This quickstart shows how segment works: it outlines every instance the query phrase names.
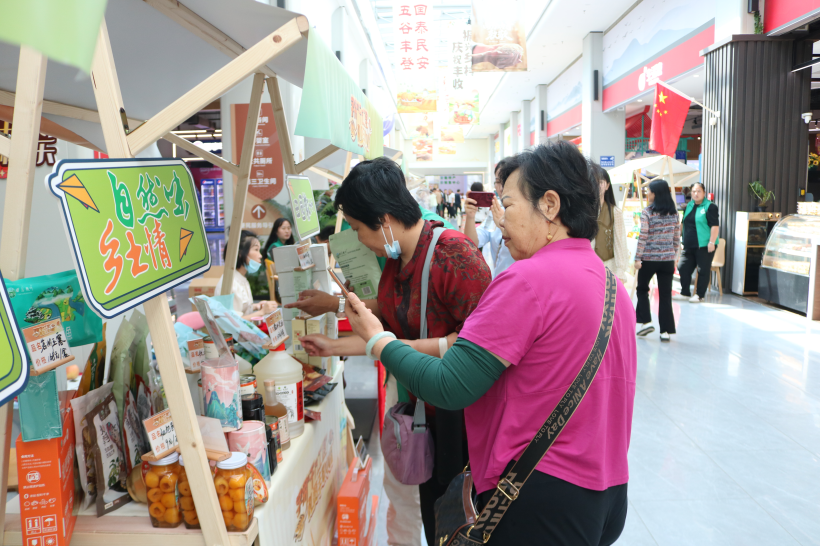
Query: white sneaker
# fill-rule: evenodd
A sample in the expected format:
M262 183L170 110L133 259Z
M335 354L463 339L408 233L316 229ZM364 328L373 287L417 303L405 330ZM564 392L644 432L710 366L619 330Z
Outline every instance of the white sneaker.
M672 296L673 301L674 300L681 301L689 301L691 298L691 296L680 294L676 294Z
M650 323L639 324L637 328L636 335L640 337L644 337L655 330L654 326Z
M670 335L667 333L661 333L660 336L660 340L663 342L669 342L670 340Z
M691 303L701 303L705 301L705 299L698 296L699 295L693 295L688 301Z

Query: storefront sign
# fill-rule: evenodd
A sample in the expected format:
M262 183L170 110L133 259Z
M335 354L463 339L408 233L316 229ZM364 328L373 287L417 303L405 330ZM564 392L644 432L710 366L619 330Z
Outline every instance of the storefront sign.
M600 156L600 166L604 168L610 168L615 167L615 156Z
M494 0L472 0L472 42L471 46L472 68L473 72L494 72L527 71L526 31L522 21L523 0L508 0L501 2Z
M25 387L29 377L29 367L27 363L27 355L23 343L23 337L16 322L2 275L0 273L0 405L5 404L19 394Z
M182 160L119 160L61 160L48 178L48 187L61 201L66 229L72 245L85 299L98 314L106 318L112 318L210 269L210 254L192 177Z
M43 323L24 329L23 332L32 365L31 375L36 376L56 368L73 360L67 339L59 318L51 321Z
M335 146L370 159L383 156L382 118L359 87L349 76L339 61L315 31L308 36L307 55L301 101L295 131L297 135L328 140Z
M287 175L287 185L290 197L290 205L295 227L295 240L301 241L319 233L320 229L321 230L310 180L305 176L295 176Z
M178 443L174 425L171 418L170 408L163 411L144 420L143 423L151 445L152 452L157 459L161 458L166 456L176 449Z
M283 163L277 130L274 119L271 103L262 103L260 111L245 207L242 222L242 228L252 230L259 235L267 235L276 219L286 214L286 192L283 194L284 184ZM248 104L231 104L232 157L237 158L241 155L248 112Z
M764 33L772 35L778 35L792 30L798 26L802 26L820 17L820 0L766 0L762 13L764 20Z

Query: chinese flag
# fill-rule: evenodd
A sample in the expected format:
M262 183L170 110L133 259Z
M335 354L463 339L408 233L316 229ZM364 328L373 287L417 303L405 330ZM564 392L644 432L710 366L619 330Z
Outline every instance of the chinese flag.
M665 86L658 83L655 91L649 148L664 155L674 156L691 101L670 90Z

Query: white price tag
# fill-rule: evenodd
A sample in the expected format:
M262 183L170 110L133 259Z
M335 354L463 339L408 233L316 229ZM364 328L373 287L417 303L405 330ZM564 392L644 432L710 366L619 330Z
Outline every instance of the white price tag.
M286 332L285 327L282 310L281 309L277 309L265 317L265 321L267 325L271 343L274 348L277 347L289 337Z
M205 360L204 339L196 339L194 340L188 341L188 355L190 362L190 368L186 369L186 373L199 373L201 365Z
M144 426L150 442L152 451L156 458L161 458L167 455L177 447L178 443L173 423L171 417L170 409L167 409L143 421Z
M310 250L310 243L309 241L301 245L297 246L296 250L300 265L300 269L305 270L315 267L315 263L312 257Z
M63 330L60 318L43 323L24 329L23 331L32 366L31 374L36 376L73 360L67 339Z

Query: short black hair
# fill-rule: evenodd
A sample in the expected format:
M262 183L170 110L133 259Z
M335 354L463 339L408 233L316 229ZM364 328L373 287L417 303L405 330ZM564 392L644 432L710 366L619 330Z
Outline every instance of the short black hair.
M247 230L241 230L240 239L236 263L236 269L246 265L250 249L254 240L258 240L258 236L254 232ZM227 243L223 249L223 262L226 260Z
M599 184L588 164L587 160L575 146L565 141L559 141L554 143L539 146L506 159L498 173L503 185L514 171L518 170L522 192L536 211L541 211L538 207L540 201L547 191L555 191L560 199L559 219L567 228L570 237L592 240L596 237L598 228L597 222L599 206Z
M484 187L483 183L479 182L473 182L471 186L470 191L484 191Z
M330 225L322 229L316 236L317 240L321 239L323 241L328 241L330 236L334 234L336 230L334 225Z
M672 196L668 182L662 179L655 179L648 185L649 189L654 195L654 200L651 206L653 211L661 215L675 215L677 219L677 206Z
M406 187L404 174L395 162L385 157L380 157L375 159L361 162L354 167L337 191L334 203L336 211L340 210L347 216L363 223L371 229L376 231L381 226L385 215L389 214L407 229L413 226L421 219L421 210L415 199Z
M705 194L706 193L706 189L704 184L702 182L698 181L699 182L694 182L691 187L693 188L696 185L702 186L701 187Z

